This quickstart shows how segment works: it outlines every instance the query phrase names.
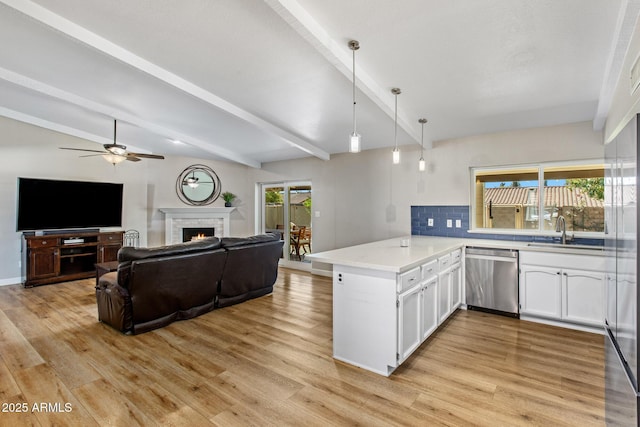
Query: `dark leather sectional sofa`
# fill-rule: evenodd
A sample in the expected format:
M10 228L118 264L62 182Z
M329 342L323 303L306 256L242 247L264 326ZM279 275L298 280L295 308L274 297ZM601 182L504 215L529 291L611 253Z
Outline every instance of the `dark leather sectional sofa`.
M96 295L99 320L124 333L137 334L165 326L177 320L193 318L217 308L235 304L270 293L277 277L278 261L282 253L283 242L276 235L266 234L243 238L208 238L192 242L154 248L139 248L123 247L118 254L118 271L101 276L96 287Z

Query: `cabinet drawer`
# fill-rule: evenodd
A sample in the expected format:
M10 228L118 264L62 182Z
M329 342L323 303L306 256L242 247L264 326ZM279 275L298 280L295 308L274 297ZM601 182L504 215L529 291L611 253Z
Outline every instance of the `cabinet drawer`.
M37 248L52 247L58 246L58 239L56 238L42 237L44 238L32 238L28 239L28 247L33 249Z
M438 261L439 260L435 259L423 265L422 265L421 269L422 275L422 280L425 280L438 274Z
M122 243L123 237L123 233L121 232L115 232L113 233L101 233L98 237L99 242L102 243Z
M460 262L461 260L462 255L462 251L461 249L457 249L459 250L452 251L450 255L451 257L451 264L455 264Z
M447 254L447 255L440 257L438 260L439 267L440 271L442 271L447 268L451 265L451 254Z
M407 289L419 283L420 279L420 266L401 274L398 279L398 292L402 292Z

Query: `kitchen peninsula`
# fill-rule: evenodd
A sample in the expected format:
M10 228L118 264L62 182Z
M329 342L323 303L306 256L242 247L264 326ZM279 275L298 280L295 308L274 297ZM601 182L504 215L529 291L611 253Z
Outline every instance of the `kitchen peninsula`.
M602 246L564 245L549 243L422 236L413 236L375 242L308 255L314 261L333 265L333 358L388 376L405 360L465 301L464 271L465 247L513 249L520 251L519 280L513 284L519 288L520 319L598 333L602 333L605 306L604 291L605 277L604 260L607 255Z
M308 255L312 261L333 264L333 358L340 360L386 376L390 374L459 307L463 299L462 270L464 239L413 236L405 238L396 238Z

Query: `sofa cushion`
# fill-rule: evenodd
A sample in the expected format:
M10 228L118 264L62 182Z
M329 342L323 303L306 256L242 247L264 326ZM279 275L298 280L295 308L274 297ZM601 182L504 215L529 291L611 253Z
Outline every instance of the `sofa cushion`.
M118 253L118 262L123 262L146 259L168 256L172 256L190 253L217 249L221 247L220 239L216 237L209 237L207 238L165 246L149 248L143 248L123 247Z
M280 240L279 235L272 233L265 233L267 234L258 235L247 237L223 237L221 240L221 247L226 248L230 248L268 242L276 241Z

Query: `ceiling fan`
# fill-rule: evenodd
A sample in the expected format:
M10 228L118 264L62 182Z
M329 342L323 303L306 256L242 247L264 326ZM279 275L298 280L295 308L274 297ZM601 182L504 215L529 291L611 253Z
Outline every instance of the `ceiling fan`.
M112 144L103 144L104 151L87 149L60 147L60 149L69 150L80 151L94 153L99 153L80 156L81 157L101 156L110 163L115 164L119 163L125 160L136 162L140 161L142 158L155 159L164 159L164 156L158 155L129 152L126 150L126 146L116 143L117 120L114 120L114 140Z

